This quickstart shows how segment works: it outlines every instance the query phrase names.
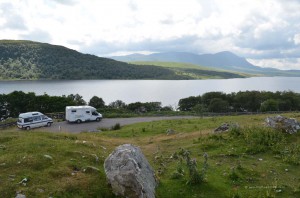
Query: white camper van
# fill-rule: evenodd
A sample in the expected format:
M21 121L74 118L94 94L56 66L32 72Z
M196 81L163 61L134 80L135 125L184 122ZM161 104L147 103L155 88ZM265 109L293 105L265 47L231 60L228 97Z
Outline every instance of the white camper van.
M101 114L97 112L95 108L91 106L67 106L66 109L66 121L70 122L74 122L79 123L89 121L99 121L102 119L102 115Z
M29 129L38 127L47 126L51 126L51 125L53 122L53 120L45 115L39 112L26 112L28 113L23 113L19 114L19 117L17 123L18 128L23 129L29 130Z

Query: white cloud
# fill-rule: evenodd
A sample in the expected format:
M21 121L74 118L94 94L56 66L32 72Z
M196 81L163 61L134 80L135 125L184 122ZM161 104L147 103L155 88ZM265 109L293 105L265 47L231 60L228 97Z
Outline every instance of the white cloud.
M284 59L248 59L248 61L254 65L264 67L271 67L283 70L291 70L295 69L299 70L300 62L300 58L288 58Z
M282 59L300 57L296 52L300 52L300 2L296 0L288 0L284 1L278 0L225 0L175 0L91 0L87 1L71 0L1 0L0 5L0 39L29 39L61 45L81 51L100 55L125 52L152 51L165 51L169 50L180 51L188 51L196 53L213 53L227 50L232 51L238 55L255 59L262 58L278 58Z
M300 43L300 34L298 34L294 35L294 38L293 38L295 45L299 45Z

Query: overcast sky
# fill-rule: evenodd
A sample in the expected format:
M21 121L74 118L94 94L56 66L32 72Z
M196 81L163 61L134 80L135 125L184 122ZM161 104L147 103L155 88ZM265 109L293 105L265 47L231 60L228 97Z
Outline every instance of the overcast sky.
M222 51L230 51L245 58L255 65L273 67L284 69L300 69L300 0L80 0L0 0L0 39L23 39L62 45L86 53L103 56L126 54L140 52L144 53L177 51L182 52L190 52L199 54L208 53L214 53Z

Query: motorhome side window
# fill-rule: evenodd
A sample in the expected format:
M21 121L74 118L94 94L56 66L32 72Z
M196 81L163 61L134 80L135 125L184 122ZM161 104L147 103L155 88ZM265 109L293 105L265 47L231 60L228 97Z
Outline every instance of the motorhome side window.
M31 118L26 118L24 119L24 123L32 122L33 120L32 116Z
M87 114L91 113L89 112L91 111L86 111Z
M75 113L77 111L75 110L71 110L72 113Z
M41 120L41 116L34 116L33 119L35 121L40 121Z

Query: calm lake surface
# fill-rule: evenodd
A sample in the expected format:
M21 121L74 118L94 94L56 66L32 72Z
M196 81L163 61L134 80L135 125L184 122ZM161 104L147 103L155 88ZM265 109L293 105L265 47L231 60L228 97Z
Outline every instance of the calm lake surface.
M103 98L106 104L108 104L113 101L120 100L124 101L126 104L139 101L142 102L149 102L158 101L165 105L177 106L179 99L187 97L200 95L207 92L216 91L221 91L227 93L250 90L269 91L281 91L290 90L296 92L300 92L300 77L252 77L254 78L234 79L202 80L79 80L31 81L0 81L0 93L8 94L16 90L26 92L34 92L38 95L45 94L59 96L79 93L83 97L85 101L89 101L91 97L96 96Z

